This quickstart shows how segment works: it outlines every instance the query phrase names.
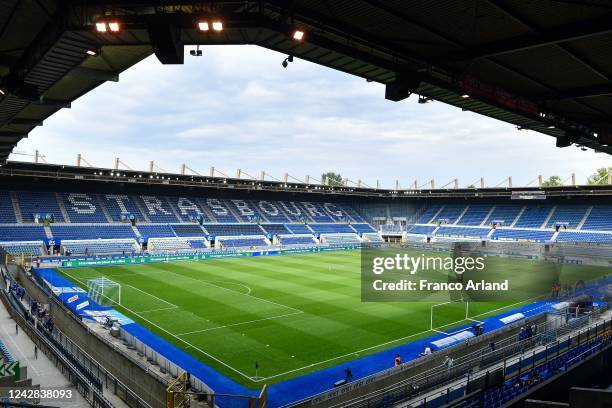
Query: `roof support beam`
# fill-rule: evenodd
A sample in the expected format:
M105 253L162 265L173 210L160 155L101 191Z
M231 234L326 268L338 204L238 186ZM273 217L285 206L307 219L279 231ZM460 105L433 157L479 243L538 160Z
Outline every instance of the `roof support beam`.
M109 72L101 70L78 66L71 70L68 75L80 76L95 80L106 81L118 82L119 78L118 74L113 72Z
M612 95L612 84L607 84L605 85L568 89L557 92L542 94L536 94L528 96L533 100L540 101L560 100L578 98L589 98L603 96Z

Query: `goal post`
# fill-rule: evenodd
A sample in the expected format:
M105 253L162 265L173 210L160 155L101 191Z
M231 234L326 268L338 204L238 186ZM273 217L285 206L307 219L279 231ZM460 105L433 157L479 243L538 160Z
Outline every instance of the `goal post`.
M446 334L453 334L446 331L446 330L465 322L477 322L481 323L481 321L474 319L470 317L470 304L469 300L460 299L431 305L430 310L430 330L440 332Z
M103 306L108 306L121 305L121 284L104 277L99 278L91 279L87 281L88 294L90 299Z

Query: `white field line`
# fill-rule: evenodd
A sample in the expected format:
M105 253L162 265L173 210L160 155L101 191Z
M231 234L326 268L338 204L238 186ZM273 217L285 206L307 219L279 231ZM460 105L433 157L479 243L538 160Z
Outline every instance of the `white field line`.
M162 311L173 310L179 309L178 305L173 307L169 307L161 308L151 309L140 311L137 312L139 313L145 313Z
M174 334L144 317L140 314L124 306L121 306L125 309L139 316L143 320L156 327L167 334L172 337L205 355L236 373L252 381L252 377L249 376L229 365L194 345L178 337ZM76 281L84 285L84 282L65 272L64 273Z
M182 336L199 333L211 331L225 328L248 324L258 322L286 317L305 313L300 311L290 313L274 316L248 321L231 324L204 329L181 333L177 334L177 336Z

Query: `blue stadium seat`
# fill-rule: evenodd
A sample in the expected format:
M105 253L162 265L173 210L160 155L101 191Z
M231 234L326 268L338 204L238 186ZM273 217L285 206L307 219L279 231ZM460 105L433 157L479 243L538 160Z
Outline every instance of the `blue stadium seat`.
M581 231L560 231L556 238L556 242L572 242L577 243L584 242L608 244L612 244L612 233L601 233Z
M54 238L62 240L102 239L121 238L136 238L136 236L130 225L125 224L105 225L99 225L93 224L85 226L73 225L51 225L51 230Z
M329 234L340 233L354 233L354 231L349 224L335 224L331 223L327 224L323 224L313 223L308 226L316 233L322 234L323 233Z
M208 233L212 235L219 236L230 236L253 235L265 235L264 231L256 224L248 224L204 224L203 226Z
M142 224L137 226L137 228L143 237L175 237L174 230L168 225L160 225Z
M490 204L471 204L468 209L459 221L458 224L460 225L475 226L479 226L483 222L493 206Z
M200 225L196 224L175 224L170 226L173 229L174 233L177 237L195 237L204 236L204 232Z
M78 193L60 193L64 206L71 223L108 223L109 221L103 212L98 196L94 194Z
M554 227L559 223L565 225L569 228L576 228L584 216L587 210L587 206L581 205L561 205L556 207L556 209L547 223L548 227Z
M46 240L47 238L43 225L21 225L19 226L0 226L0 241L23 241Z
M581 228L581 230L593 230L608 231L612 231L612 205L594 205L591 211Z
M23 221L31 223L35 221L35 214L49 214L53 215L55 222L61 222L65 221L59 205L57 201L56 193L52 192L20 191L16 193Z
M540 228L550 213L552 209L552 205L543 205L539 206L527 206L525 210L516 222L514 227L523 228Z
M134 216L137 221L144 221L144 218L140 211L136 206L132 198L126 195L116 194L105 194L101 200L105 205L113 221L120 222L123 214L130 214Z
M13 209L13 204L9 192L5 191L0 191L0 224L5 223L16 223L17 221L14 208Z
M171 206L166 197L160 196L148 196L137 196L133 197L138 203L150 221L154 223L170 223L179 221L175 215Z
M491 237L494 240L520 240L542 242L550 241L554 235L554 231L546 230L535 230L503 229L496 229Z

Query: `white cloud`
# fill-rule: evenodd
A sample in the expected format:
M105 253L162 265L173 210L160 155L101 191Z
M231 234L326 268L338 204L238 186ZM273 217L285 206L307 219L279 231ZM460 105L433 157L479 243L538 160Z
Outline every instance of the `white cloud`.
M59 111L18 145L18 150L42 150L53 163L73 163L77 153L81 153L95 165L110 166L117 155L133 167L145 169L149 160L154 160L167 170L178 170L182 162L202 171L213 165L231 175L239 167L255 175L263 169L278 176L286 172L300 178L307 174L317 177L324 171L337 171L353 180L362 179L372 185L377 178L390 188L398 178L405 187L417 178L421 184L434 176L440 185L458 177L464 186L483 176L493 185L512 174L516 183L526 183L540 174L567 177L574 171L582 182L594 169L612 163L608 155L580 152L577 148L556 149L553 138L530 131L517 131L513 126L436 102L420 106L413 98L396 104L385 100L383 86L297 59L285 69L280 65L285 55L252 46L216 46L205 48L201 59L187 56L185 66L163 66L152 56L121 75L120 82L105 84L74 102L72 109Z

